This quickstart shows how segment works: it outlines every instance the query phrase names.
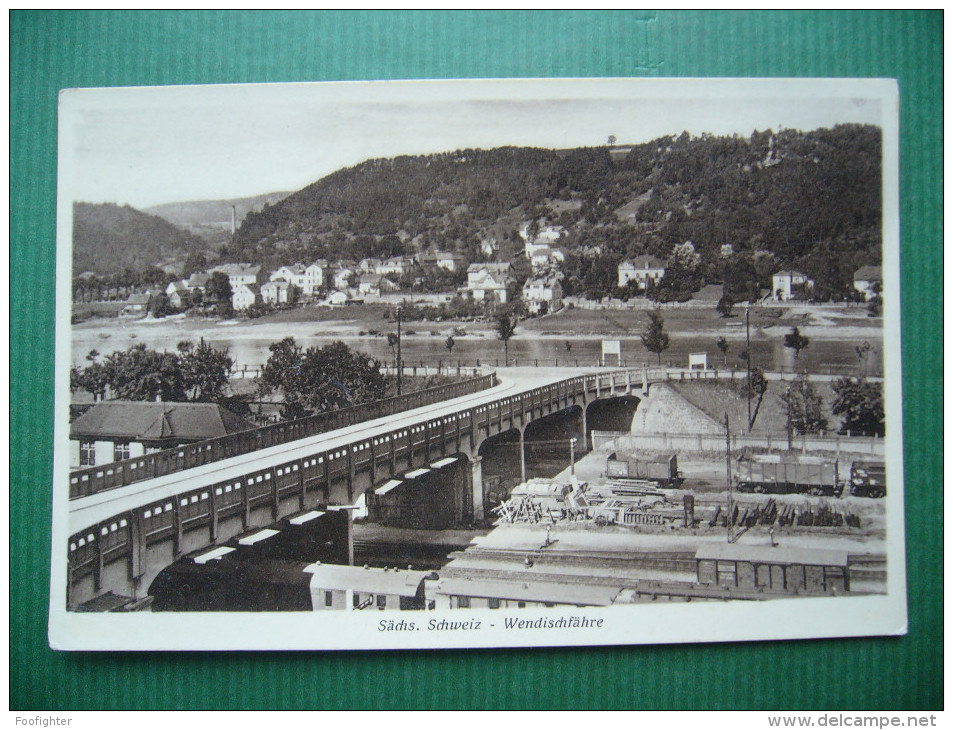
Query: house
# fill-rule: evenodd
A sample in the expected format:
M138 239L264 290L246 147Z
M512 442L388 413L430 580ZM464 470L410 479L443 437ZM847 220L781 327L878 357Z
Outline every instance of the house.
M204 293L204 291L210 278L208 274L204 272L193 272L187 281L186 284L190 291L198 289Z
M306 268L304 282L301 287L303 296L313 296L324 286L325 280L325 272L328 268L328 262L324 259L318 259Z
M259 287L255 284L244 284L239 284L237 288L233 288L232 299L232 305L234 310L239 311L244 311L250 307L261 298Z
M344 306L348 300L348 296L345 291L337 290L330 293L327 298L327 303L332 306Z
M349 286L349 282L352 276L356 273L354 269L347 267L339 268L334 274L332 282L335 289L340 290L346 290Z
M480 243L481 253L488 258L493 256L499 249L499 242L497 238L491 235L492 236L486 236L481 239Z
M358 290L360 294L367 295L379 295L383 292L391 292L399 290L398 285L386 278L386 277L371 273L361 275L358 281Z
M190 403L130 401L106 401L94 405L70 424L70 468L74 469L100 465L137 457L156 451L223 436L255 428L253 424L219 405L212 403Z
M290 294L291 282L281 278L270 281L262 285L260 290L262 301L269 304L284 304L288 303Z
M411 271L414 266L414 262L412 258L403 256L398 256L387 259L375 268L375 273L383 276L392 275L399 277Z
M854 289L862 295L865 301L869 301L873 297L877 295L881 290L882 284L882 268L879 266L864 266L857 270L854 275Z
M295 285L299 290L303 290L306 282L306 269L302 263L296 263L289 266L283 266L271 273L268 280L273 281L283 280L289 284Z
M563 250L558 248L553 248L548 245L536 246L535 251L530 257L531 266L535 270L543 269L553 265L558 265L565 261L565 254Z
M220 272L226 274L229 278L229 282L233 292L242 284L247 284L251 285L256 284L261 267L243 263L232 263L219 265L209 270L209 274Z
M664 276L665 270L665 263L653 256L642 256L632 261L627 260L618 265L618 288L628 287L629 283L634 281L639 289L645 290L652 281L656 286Z
M813 281L809 279L806 275L800 272L791 270L783 270L774 274L772 278L772 294L775 299L779 301L786 301L792 299L796 294L795 287L809 288L813 287Z
M121 313L124 315L133 315L140 314L146 311L151 295L149 291L145 293L134 293L129 295L123 308Z
M471 264L467 270L468 279L467 288L476 300L494 300L504 304L507 300L507 286L512 280L510 273L510 265L507 261L503 263L479 263Z
M382 265L382 260L378 258L363 258L357 266L357 271L361 273L376 273L377 269Z
M436 251L422 253L417 256L418 264L423 268L441 268L452 272L456 271L463 265L464 261L463 257L458 254L451 252Z
M529 278L523 286L522 295L529 312L533 314L544 314L558 310L562 307L562 290L560 282L554 276Z

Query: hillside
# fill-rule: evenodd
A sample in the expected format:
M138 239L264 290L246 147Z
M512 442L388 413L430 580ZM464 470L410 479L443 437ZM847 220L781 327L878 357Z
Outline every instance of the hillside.
M253 197L223 200L186 201L164 204L144 209L146 213L159 216L178 226L210 240L225 241L231 232L232 209L234 205L236 219L239 224L250 211L259 211L267 205L271 205L288 196L290 192L274 192Z
M163 218L148 214L128 206L121 207L111 203L95 204L78 202L73 206L73 270L75 274L90 271L101 275L114 274L126 270L141 271L166 262L183 260L189 252L205 250L206 244L202 239L177 227Z
M626 258L648 253L668 260L675 245L691 240L699 257L689 277L690 290L725 281L743 288L753 281L770 288L770 274L782 267L796 267L816 280L821 297L842 295L850 291L852 272L861 265L879 263L881 240L881 133L878 127L842 124L832 129L754 132L750 137L668 136L645 144L563 150L512 147L371 160L332 174L245 219L228 254L236 259L279 263L323 257L331 259L410 253L430 247L455 250L471 261L482 259L478 244L486 236L514 243L520 221L543 218L566 227L568 234L562 245L570 254L564 266L566 292L605 293L614 286L615 264Z

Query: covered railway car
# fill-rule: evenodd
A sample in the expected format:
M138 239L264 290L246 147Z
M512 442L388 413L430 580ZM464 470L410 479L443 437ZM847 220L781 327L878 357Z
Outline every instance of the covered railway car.
M850 485L850 493L854 496L876 498L884 497L886 493L886 475L884 462L864 461L854 461L851 466Z
M742 492L778 494L808 494L822 496L841 496L844 486L838 478L838 460L804 455L783 457L769 454L745 457L738 460L735 480L737 489Z
M219 547L180 559L161 572L152 583L148 592L153 599L152 611L233 611L424 610L429 604L425 589L425 580L437 580L437 574L431 571L387 569L318 563L309 564L303 561L241 558L233 548Z
M674 488L678 486L682 480L679 474L677 464L677 456L674 454L652 458L640 458L635 455L618 452L613 452L608 456L606 464L606 477L618 479L637 479L655 482L659 487Z

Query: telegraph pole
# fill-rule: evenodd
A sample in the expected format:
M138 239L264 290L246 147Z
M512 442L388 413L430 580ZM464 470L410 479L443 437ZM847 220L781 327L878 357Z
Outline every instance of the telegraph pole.
M726 411L724 422L725 426L726 446L726 470L727 492L728 497L727 502L727 512L726 519L727 537L729 543L733 542L732 538L733 516L733 499L730 454L731 453L730 442L729 417Z
M747 400L748 422L748 432L750 433L752 426L751 399L751 356L750 333L750 301L746 305L746 352L747 374ZM727 427L727 413L726 415L726 429Z
M402 311L399 306L397 309L397 363L397 394L398 396L402 394L402 365L401 342L401 325Z

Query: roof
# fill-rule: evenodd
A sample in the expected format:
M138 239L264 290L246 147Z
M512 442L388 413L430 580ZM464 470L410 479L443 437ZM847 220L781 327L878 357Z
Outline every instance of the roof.
M879 266L864 266L857 270L854 275L854 281L880 281L882 278L882 268Z
M319 259L310 264L308 268L317 267L323 269L328 267L328 261L325 259Z
M203 272L193 272L189 278L187 284L190 288L199 287L203 287L208 283L210 276Z
M316 563L305 568L304 572L312 574L311 581L311 589L338 590L349 590L370 593L413 597L417 595L422 580L434 574L430 571L387 569Z
M790 277L800 277L807 278L806 275L801 272L794 270L782 270L772 275L775 277L789 276Z
M443 577L436 585L436 594L512 600L520 600L559 604L599 606L609 606L622 589L622 585L607 585L553 582L536 580L528 575L518 580L485 580L473 577Z
M74 421L70 427L70 437L76 439L84 437L146 441L199 441L251 429L256 426L216 403L194 403L119 401L107 401L95 405Z
M768 545L745 545L725 543L717 543L701 546L696 553L696 560L729 560L750 561L773 564L797 564L847 567L848 553L843 550L815 549L788 547L772 547Z
M502 262L500 263L474 263L469 265L467 271L469 273L475 273L485 269L491 273L508 272L511 266L509 262Z
M619 266L626 266L627 264L636 269L644 270L649 269L665 269L665 262L653 256L646 256L641 256L632 260L626 260Z

